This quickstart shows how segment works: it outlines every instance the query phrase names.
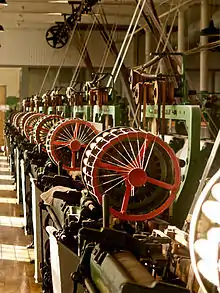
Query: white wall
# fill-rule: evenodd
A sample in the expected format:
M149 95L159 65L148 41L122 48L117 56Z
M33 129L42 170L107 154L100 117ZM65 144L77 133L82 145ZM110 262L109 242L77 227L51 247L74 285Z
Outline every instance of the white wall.
M208 91L213 93L213 89L215 92L220 92L220 52L213 52L209 51L208 62L209 76L209 80L208 87L209 85ZM187 74L193 87L192 88L198 91L200 90L200 54L198 53L199 54L194 54L186 57L186 68L188 69Z
M20 85L21 72L21 68L0 68L0 84L2 85L6 85L6 96L14 96L19 97Z
M54 57L51 65L59 66L65 53L66 47L59 49L54 49L50 47L47 43L45 39L45 30L10 30L0 34L0 42L1 46L0 51L0 66L25 66L23 65L32 66L48 66L51 61L54 52ZM88 47L94 67L98 67L99 66L106 47L101 37L99 32L96 31L92 33L92 36L88 44ZM64 65L64 66L68 66L73 67L77 65L79 58L79 54L73 42L68 51ZM130 48L126 62L128 66L133 65L133 48L132 43ZM106 66L110 67L113 66L114 62L113 58L109 56ZM119 40L123 39L124 32L117 32L116 36Z

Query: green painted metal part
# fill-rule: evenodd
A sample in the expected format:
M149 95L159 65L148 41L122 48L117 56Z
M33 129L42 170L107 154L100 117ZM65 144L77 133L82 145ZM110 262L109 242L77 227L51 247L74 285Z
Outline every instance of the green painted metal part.
M44 113L44 107L40 106L39 109L39 113Z
M56 106L56 115L59 115L65 118L67 118L71 115L70 114L69 106L65 105L63 106Z
M54 114L53 111L53 107L49 106L51 107L48 107L47 114L49 115Z
M180 188L177 195L173 208L173 216L172 220L173 224L178 227L182 228L183 224L185 220L196 192L203 169L205 163L204 159L204 155L200 150L200 138L201 116L200 107L192 105L165 105L165 119L177 120L184 121L187 129L188 135L188 146L186 164L185 169L185 173L182 177ZM157 118L158 112L158 105L149 105L146 109L146 118ZM162 108L161 110L161 119L162 117Z
M96 104L93 108L93 122L100 122L102 118L102 117L107 115L112 116L113 123L113 127L122 125L121 124L121 109L120 105L102 105L101 107L97 105Z
M73 106L72 111L72 116L73 118L77 118L77 117L81 118L86 121L92 121L92 107L89 105L86 105L82 106Z

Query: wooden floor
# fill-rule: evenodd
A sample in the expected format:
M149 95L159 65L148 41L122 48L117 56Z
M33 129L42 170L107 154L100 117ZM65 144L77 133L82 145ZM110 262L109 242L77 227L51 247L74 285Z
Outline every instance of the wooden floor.
M6 158L0 152L0 293L41 293L41 285L34 283L34 278L33 249L27 249L26 246L31 243L31 236L24 236L23 225L22 210L20 205L17 204L16 191L14 191L13 179L10 175L9 168Z

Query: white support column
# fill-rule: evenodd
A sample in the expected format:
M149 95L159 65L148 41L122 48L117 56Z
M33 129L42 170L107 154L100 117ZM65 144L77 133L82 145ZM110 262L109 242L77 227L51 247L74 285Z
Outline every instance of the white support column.
M208 91L208 84L209 80L208 75L208 51L206 50L201 50L200 55L200 91ZM201 17L200 28L201 30L209 26L209 1L207 0L201 0ZM206 36L200 36L200 44L203 45L209 44L208 43L208 37Z
M181 8L178 13L178 52L182 53L183 52L185 51L185 17L184 19L185 13L185 9L183 8ZM182 65L180 68L178 65L178 70L181 75L182 72ZM182 62L182 58L181 55L179 59L181 63Z
M178 52L184 52L185 48L185 17L184 19L185 14L185 10L182 8L181 8L178 13Z
M148 27L147 30L145 32L145 62L151 61L150 60L151 58L150 53L152 53L152 33Z

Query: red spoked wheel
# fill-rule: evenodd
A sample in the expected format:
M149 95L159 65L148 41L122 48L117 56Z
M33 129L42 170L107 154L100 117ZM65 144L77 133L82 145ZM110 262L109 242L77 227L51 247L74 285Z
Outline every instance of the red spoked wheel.
M15 116L18 112L19 111L14 111L10 113L9 119L8 119L11 124L13 124L13 120Z
M29 139L30 139L33 134L33 130L35 125L42 116L45 116L45 114L39 113L35 113L33 114L27 118L27 119L24 124L24 133L28 140Z
M64 118L58 115L49 115L45 117L44 116L35 124L33 133L34 137L34 141L38 144L41 144L42 148L43 151L46 152L46 141L47 135L50 130L58 121L63 120L64 120Z
M96 136L89 144L84 153L81 166L83 175L83 180L90 193L94 195L101 205L103 194L108 194L110 198L112 215L123 220L138 221L146 220L154 217L162 213L174 200L180 184L180 170L179 163L172 149L164 142L159 137L141 130L137 130L130 128L117 127L105 131Z
M27 112L26 114L25 112L25 116L24 114L19 121L19 127L21 131L24 131L24 125L26 121L31 115L35 114L37 113L31 112Z
M46 146L47 151L50 157L54 162L56 164L61 163L63 169L70 171L80 170L81 158L86 147L92 138L93 138L97 135L98 131L92 124L86 121L79 119L65 119L65 120L57 122L51 129L47 135Z
M21 119L26 113L27 112L19 112L14 116L13 121L13 125L18 129L19 128L19 124Z

